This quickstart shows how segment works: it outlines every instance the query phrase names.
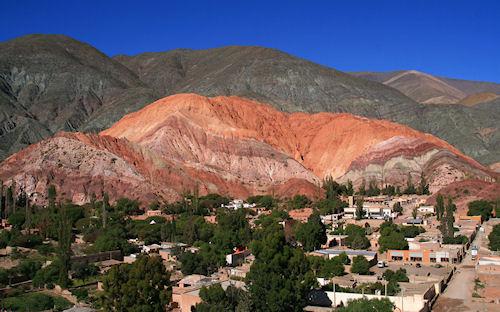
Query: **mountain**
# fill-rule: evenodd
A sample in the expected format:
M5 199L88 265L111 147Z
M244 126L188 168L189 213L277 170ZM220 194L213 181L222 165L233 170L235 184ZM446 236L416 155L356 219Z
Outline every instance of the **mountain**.
M475 93L467 96L459 101L458 103L462 105L470 106L474 106L483 103L485 103L493 101L500 97L500 95L494 93L488 92L482 92L480 93Z
M418 102L426 104L447 104L456 103L467 96L465 93L442 80L431 75L412 70L404 71L386 73L354 73L355 76L376 81L399 90L404 94Z
M192 92L208 96L225 95L236 95L254 99L271 104L280 110L290 112L346 112L371 118L386 119L408 125L420 131L431 133L449 142L467 154L484 163L490 163L500 161L500 142L496 138L499 132L497 125L500 118L500 112L497 107L488 112L460 106L448 105L438 107L421 104L405 96L393 88L380 83L358 78L308 61L297 58L276 50L256 47L226 47L217 49L201 50L177 50L166 52L140 54L135 56L118 56L114 58L137 74L140 79L154 88L157 94L164 95L185 92ZM468 90L473 90L471 85L459 80L451 81L467 85ZM495 84L481 84L481 88L491 87ZM481 136L484 132L488 132L488 136ZM451 85L448 89L457 89Z
M494 163L500 161L500 147L497 126L500 114L496 106L490 111L453 105L434 107L418 103L390 86L360 78L292 56L276 50L258 47L228 47L204 50L177 50L166 52L140 54L135 56L118 56L112 59L90 46L67 37L56 35L31 35L0 43L0 160L23 147L47 137L60 130L94 132L106 129L126 114L139 109L159 98L177 93L192 92L207 96L228 95L237 95L271 104L279 110L289 112L346 112L366 117L391 120L437 136L457 147L463 152L484 163Z
M16 151L25 146L38 141L60 130L73 131L81 128L87 121L98 116L100 112L105 111L107 116L115 117L115 121L125 113L136 109L153 100L152 93L138 77L124 66L90 46L67 37L58 35L31 35L0 43L0 159ZM110 125L106 122L102 127Z
M354 76L381 83L394 88L411 98L420 103L427 104L455 104L465 100L465 105L474 105L466 103L475 103L486 102L494 99L494 95L500 95L500 84L487 82L461 80L434 76L429 74L413 70L402 70L404 71L382 72L360 72L350 73Z
M100 194L103 189L114 199L124 196L138 198L143 201L176 199L187 191L198 189L202 194L216 192L243 198L251 194L272 193L283 196L290 196L299 192L316 196L321 179L330 176L340 181L352 180L355 185L374 180L380 183L405 184L409 174L416 184L423 173L433 192L453 182L472 177L490 181L495 174L446 142L435 137L389 121L370 119L349 114L320 113L316 114L280 112L271 106L247 99L233 96L209 98L194 94L177 94L157 101L136 112L127 115L111 127L98 134L62 133L33 145L7 158L0 166L0 178L6 181L16 180L16 184L28 191L44 194L48 185L55 184L61 195L81 203L89 200L92 193Z

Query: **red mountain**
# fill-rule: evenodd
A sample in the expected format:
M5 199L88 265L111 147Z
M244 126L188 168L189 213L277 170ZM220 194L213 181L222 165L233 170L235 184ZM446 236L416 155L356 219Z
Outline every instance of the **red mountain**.
M33 145L6 159L0 166L0 178L9 181L14 178L20 186L27 185L28 193L35 191L44 193L47 186L52 183L57 185L61 193L77 202L85 202L92 193L100 194L103 189L109 193L111 198L126 196L148 201L155 199L173 200L185 192L198 188L201 193L217 192L242 197L258 193L271 193L289 196L295 193L317 194L321 179L330 176L340 181L352 180L356 184L373 179L389 183L405 183L409 172L416 183L423 172L433 191L452 183L470 177L491 180L491 172L447 143L435 137L392 122L363 118L348 114L319 113L313 114L279 112L270 106L238 97L219 97L209 98L193 94L179 94L159 100L136 112L127 115L110 128L97 135L60 133L54 137Z

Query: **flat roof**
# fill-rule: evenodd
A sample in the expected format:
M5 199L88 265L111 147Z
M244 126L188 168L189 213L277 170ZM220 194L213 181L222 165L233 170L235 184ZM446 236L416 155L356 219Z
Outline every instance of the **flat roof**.
M318 250L313 251L321 254L332 255L338 255L342 253L346 253L348 255L352 255L357 256L355 255L370 256L374 257L377 253L378 252L363 250L352 250L348 249L348 250L328 249L322 249Z

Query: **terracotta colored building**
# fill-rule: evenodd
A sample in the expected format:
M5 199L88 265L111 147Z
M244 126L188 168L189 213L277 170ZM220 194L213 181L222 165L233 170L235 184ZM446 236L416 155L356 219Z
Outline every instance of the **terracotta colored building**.
M289 216L293 219L302 223L303 223L307 222L309 217L312 215L313 211L313 209L311 208L304 208L302 209L297 209L289 211Z
M387 250L387 261L392 262L396 261L407 262L421 263L425 265L429 265L435 263L459 263L464 256L462 249L449 249L431 250L421 249L419 250Z

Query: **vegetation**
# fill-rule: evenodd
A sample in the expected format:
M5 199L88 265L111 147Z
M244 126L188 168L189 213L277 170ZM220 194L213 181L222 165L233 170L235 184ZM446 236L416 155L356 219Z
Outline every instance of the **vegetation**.
M220 284L216 284L209 287L202 287L200 291L200 298L202 299L202 303L197 304L194 308L194 312L208 312L231 311L245 311L249 312L254 310L249 294L245 291L239 288L232 286L230 286L224 291Z
M370 269L371 265L365 257L360 255L361 256L358 256L354 257L351 268L351 273L353 273L363 275L369 275L371 274Z
M456 209L456 207L453 202L451 198L452 197L449 197L445 209L444 214L440 219L440 223L439 228L442 234L444 240L445 239L449 239L447 240L453 239L454 235L454 213Z
M2 308L9 310L18 311L45 311L49 310L56 311L62 311L71 307L73 305L68 301L61 297L55 297L51 296L41 293L30 293L24 295L9 297L2 300L1 304Z
M101 303L104 310L111 311L163 311L165 306L169 303L171 294L170 285L170 274L166 271L164 266L160 257L151 257L144 255L138 258L133 264L123 264L112 267L103 280L103 287L104 291L101 297Z
M484 200L475 200L477 201L472 201L468 203L468 210L467 215L470 216L476 216L480 215L483 221L484 220L489 220L492 214L493 210L493 205L491 202Z
M317 213L313 213L309 218L307 222L299 225L295 235L297 240L302 244L304 251L312 251L320 248L327 241L325 225L321 221L320 217Z
M277 204L277 202L272 196L268 195L259 195L255 196L252 196L247 199L247 202L251 204L256 204L257 206L265 208L270 209L274 208Z
M395 295L400 292L399 282L409 282L409 279L406 273L406 269L401 268L399 270L393 271L389 269L387 270L383 273L383 277L387 282L387 295L391 295L391 296Z
M332 259L326 259L322 257L314 256L309 256L308 259L309 260L311 269L316 277L329 278L336 276L341 276L346 274L344 264L348 264L350 260L344 252L343 254Z
M391 221L387 221L382 223L380 227L380 231L381 235L379 239L379 251L384 252L390 249L401 250L408 250L408 243L405 239L405 235L402 231L400 227L399 227Z
M254 305L255 311L302 311L303 307L307 304L307 295L316 283L313 275L310 269L310 265L302 250L293 248L286 243L283 231L279 229L280 225L276 223L271 223L267 228L262 228L262 239L252 242L252 251L256 258L247 275L248 288Z
M339 308L337 311L340 312L391 312L394 310L394 306L390 300L386 298L380 299L372 299L363 298L359 299L352 300L348 302L347 306Z
M367 249L370 245L370 243L366 235L365 229L363 227L352 224L348 224L345 228L343 232L347 236L346 241L347 246L348 246L353 249Z
M491 232L488 236L489 242L489 249L493 251L499 251L500 249L500 224L498 224L494 226Z

